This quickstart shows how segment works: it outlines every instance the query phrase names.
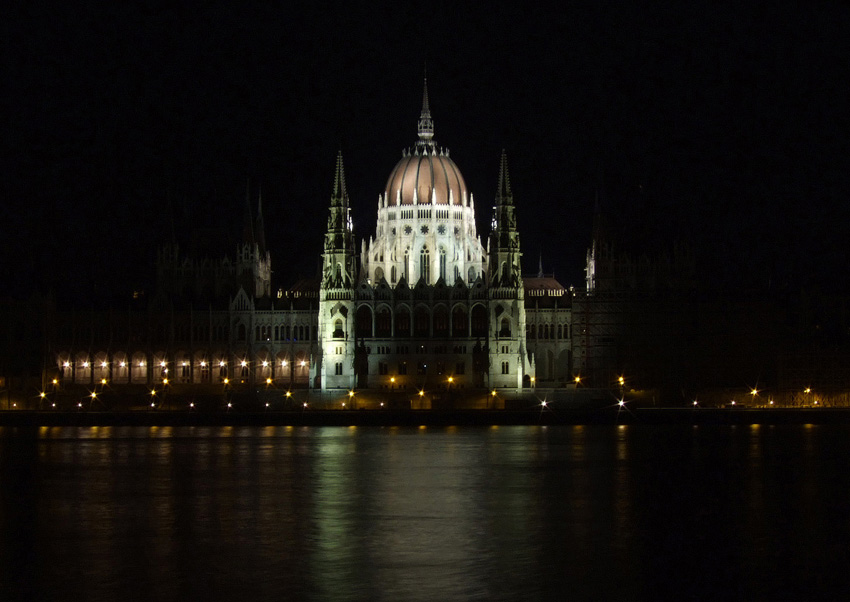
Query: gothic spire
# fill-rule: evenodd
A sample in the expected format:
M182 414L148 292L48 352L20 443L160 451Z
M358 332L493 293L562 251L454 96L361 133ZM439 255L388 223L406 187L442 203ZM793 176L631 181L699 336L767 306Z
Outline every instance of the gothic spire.
M254 232L260 253L264 255L266 251L264 231L264 222L262 204L262 188L260 184L259 193L257 215L254 225Z
M248 179L246 186L245 211L243 221L243 242L253 245L255 241L254 234L254 226L250 206L250 179Z
M497 189L497 203L502 204L513 204L513 200L508 170L506 154L505 150L503 148L501 157L499 177Z
M542 248L539 256L539 260L538 277L543 279L544 275L542 261Z
M345 184L345 180L342 154L340 149L338 153L335 171L332 199L332 205L343 206L348 206L348 196Z
M430 112L429 99L427 87L427 77L425 77L423 87L423 102L418 125L418 131L420 142L427 143L433 146L434 124Z

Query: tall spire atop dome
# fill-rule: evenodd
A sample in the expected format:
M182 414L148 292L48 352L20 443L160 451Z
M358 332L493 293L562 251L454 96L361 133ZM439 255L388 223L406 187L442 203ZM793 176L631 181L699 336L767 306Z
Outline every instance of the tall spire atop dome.
M434 127L433 119L431 118L427 85L427 76L425 76L423 87L423 103L418 124L418 133L420 141L433 145Z

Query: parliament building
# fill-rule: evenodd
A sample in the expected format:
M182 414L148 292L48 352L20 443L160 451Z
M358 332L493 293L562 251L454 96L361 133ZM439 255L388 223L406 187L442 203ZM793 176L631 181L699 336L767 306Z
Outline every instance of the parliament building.
M512 193L506 156L502 153L489 230L483 237L477 230L474 197L448 150L436 143L426 83L415 141L389 173L385 189L378 195L376 231L367 235L354 232L341 152L335 162L319 274L285 289L272 287L272 257L266 245L261 198L254 209L247 201L243 233L233 255L222 249L217 260L182 250L175 240L157 250L156 289L145 307L73 314L62 318L48 347L56 371L47 376L60 385L84 385L91 388L162 390L205 393L225 388L282 392L288 396L305 389L321 393L317 398L342 399L363 390L410 397L414 407L431 407L428 402L450 394L521 395L535 388L560 388L570 384L580 369L573 357L570 292L551 276L521 274L520 211Z

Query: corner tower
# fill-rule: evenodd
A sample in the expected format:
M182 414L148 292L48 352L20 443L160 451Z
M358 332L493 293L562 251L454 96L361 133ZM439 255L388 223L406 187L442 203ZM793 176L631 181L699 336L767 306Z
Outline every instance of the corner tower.
M354 239L348 194L346 189L342 156L341 151L337 157L333 189L322 257L323 263L320 290L318 326L319 356L312 385L323 389L350 388L354 385L354 373L352 359L354 355L354 289L356 281L356 257L354 251Z
M503 149L501 157L498 183L490 235L488 242L489 262L490 337L493 342L490 351L490 381L494 387L521 387L531 385L535 376L534 362L529 356L526 345L526 316L524 300L524 288L521 272L521 259L520 242L516 221L515 208L510 182L506 154Z

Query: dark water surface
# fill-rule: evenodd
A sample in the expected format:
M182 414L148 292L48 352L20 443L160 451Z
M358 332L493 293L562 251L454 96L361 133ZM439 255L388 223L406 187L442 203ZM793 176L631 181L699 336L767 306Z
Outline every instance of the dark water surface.
M270 427L158 427L0 428L0 600L501 600L846 599L850 590L850 426L655 426L611 426L414 428Z

